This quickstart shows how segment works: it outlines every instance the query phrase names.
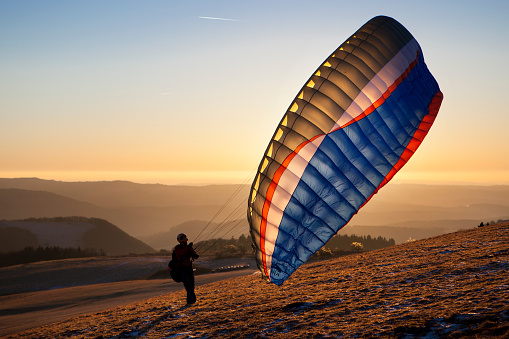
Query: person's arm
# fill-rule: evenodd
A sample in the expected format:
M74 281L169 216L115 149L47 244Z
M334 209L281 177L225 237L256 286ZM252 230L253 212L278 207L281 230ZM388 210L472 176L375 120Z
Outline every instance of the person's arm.
M192 247L192 245L191 243L189 247L190 253L190 257L193 259L198 259L199 257L199 256L196 252Z

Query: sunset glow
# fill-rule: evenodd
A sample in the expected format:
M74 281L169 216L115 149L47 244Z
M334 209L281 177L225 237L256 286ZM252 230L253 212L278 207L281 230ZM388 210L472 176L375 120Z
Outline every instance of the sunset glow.
M394 182L499 184L509 184L509 141L506 130L509 123L505 92L509 69L501 66L509 57L509 46L502 43L509 32L506 16L509 3L496 1L463 4L434 1L403 6L400 2L367 1L360 9L358 4L328 1L283 3L240 3L233 6L228 2L110 2L23 1L0 3L1 80L0 121L0 178L31 177L67 181L127 180L141 183L186 184L244 183L256 169L281 118L292 102L302 84L314 85L307 77L355 28L377 15L390 15L407 27L423 47L425 60L439 84L444 98L439 114L425 141L403 170L395 176Z

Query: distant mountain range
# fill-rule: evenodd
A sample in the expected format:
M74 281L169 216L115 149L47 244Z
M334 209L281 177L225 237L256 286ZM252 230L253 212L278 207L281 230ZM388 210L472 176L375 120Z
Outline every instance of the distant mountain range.
M0 179L0 219L21 219L33 217L81 216L105 219L131 235L143 240L156 249L169 248L174 245L176 235L181 232L189 232L191 241L193 235L198 235L201 228L213 221L208 230L215 227L224 220L231 221L245 218L250 185L173 186L154 184L138 184L124 181L96 182L63 182L33 178ZM481 222L486 222L509 219L509 186L459 186L400 184L388 184L366 204L341 232L360 235L366 235L392 237L399 243L411 238L416 239L476 226ZM245 227L245 235L249 231L247 222L239 227Z
M24 220L10 221L0 221L0 252L7 252L20 250L28 246L36 247L40 246L45 247L76 248L101 250L109 255L124 255L132 253L142 254L155 252L155 250L141 241L132 237L114 225L104 220L95 218L73 217L61 217L57 218L37 218Z
M168 186L156 184L137 184L123 181L105 182L62 182L29 178L27 179L0 179L0 219L17 219L38 217L72 216L76 215L106 219L133 236L144 236L167 231L174 226L190 220L201 220L208 221L216 215L226 201L230 199L234 193L238 191L237 196L230 201L231 206L240 206L243 201L247 201L249 187L236 185L186 186ZM224 215L232 211L227 208Z
M74 216L78 215L82 216L101 217L106 213L107 209L90 203L77 200L47 191L39 191L11 188L6 189L0 189L0 219L21 219L33 217L43 217Z

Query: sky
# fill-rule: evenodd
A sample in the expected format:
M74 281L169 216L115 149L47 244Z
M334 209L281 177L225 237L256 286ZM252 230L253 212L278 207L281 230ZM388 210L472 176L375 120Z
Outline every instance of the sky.
M67 181L128 180L141 183L192 184L243 183L251 179L279 122L299 90L315 70L334 50L367 21L378 15L391 16L403 24L419 42L427 65L439 84L445 98L437 119L418 151L393 180L399 182L432 183L509 184L509 151L507 93L509 49L509 1L323 1L132 1L128 0L92 1L0 0L0 178L30 177Z

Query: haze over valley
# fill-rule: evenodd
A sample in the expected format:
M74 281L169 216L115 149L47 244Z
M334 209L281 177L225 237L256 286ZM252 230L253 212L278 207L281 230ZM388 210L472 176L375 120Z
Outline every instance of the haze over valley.
M17 179L0 179L0 220L17 220L29 218L45 218L76 216L105 219L128 234L141 240L155 250L168 249L173 246L176 234L186 232L192 241L209 223L208 231L221 227L229 231L227 238L248 233L245 208L250 185L175 186L154 184L139 184L122 181L98 182L66 182L28 178ZM381 236L395 239L396 243L402 243L409 239L420 239L461 229L474 227L484 222L509 219L509 186L462 186L389 184L371 199L339 234L347 234ZM206 232L199 235L202 240L214 235Z

